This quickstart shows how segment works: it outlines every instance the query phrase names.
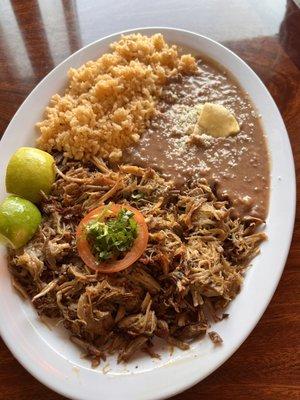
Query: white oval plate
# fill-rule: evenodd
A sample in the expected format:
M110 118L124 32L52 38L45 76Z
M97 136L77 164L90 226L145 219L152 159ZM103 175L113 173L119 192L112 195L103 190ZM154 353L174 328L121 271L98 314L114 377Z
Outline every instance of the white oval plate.
M277 107L264 85L257 76L242 60L229 50L212 40L191 32L168 28L144 28L135 30L150 35L160 31L169 42L191 48L217 61L230 71L249 94L258 111L262 116L262 123L267 136L272 163L271 170L271 192L269 213L266 230L269 240L263 245L261 254L255 259L252 267L248 272L241 292L228 309L231 316L214 327L224 340L224 345L214 348L208 339L195 343L189 351L183 352L177 349L171 356L167 349L162 350L162 360L155 360L142 356L125 365L117 365L113 359L96 369L91 369L89 361L81 359L79 349L68 341L68 335L62 328L50 330L38 320L37 316L30 304L23 301L12 288L6 264L4 247L0 248L0 328L2 337L14 355L30 373L50 388L72 399L89 400L100 399L147 400L162 399L178 393L200 381L217 368L234 353L254 328L269 303L281 276L289 250L293 229L295 210L295 179L293 159L287 132ZM118 39L121 33L117 33L94 42L75 53L58 66L34 89L21 106L9 125L0 143L0 199L5 197L4 177L8 159L17 148L28 145L33 146L35 142L36 132L34 128L36 122L41 120L43 111L53 94L62 90L66 82L67 71L71 67L78 67L87 61L97 58L109 49L109 44Z

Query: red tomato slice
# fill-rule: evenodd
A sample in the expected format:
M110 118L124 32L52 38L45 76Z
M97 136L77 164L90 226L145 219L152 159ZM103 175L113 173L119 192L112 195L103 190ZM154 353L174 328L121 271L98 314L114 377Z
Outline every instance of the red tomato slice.
M149 234L146 222L141 212L134 208L128 205L114 204L100 206L93 210L84 217L79 224L76 232L77 248L80 256L86 265L90 268L97 271L105 273L114 273L126 269L136 261L143 253L147 246ZM121 209L125 209L129 210L133 213L133 217L138 225L138 235L134 242L132 247L125 255L122 259L110 262L103 262L97 261L92 252L89 244L86 238L86 225L104 210L104 208L108 208L113 214L117 216Z

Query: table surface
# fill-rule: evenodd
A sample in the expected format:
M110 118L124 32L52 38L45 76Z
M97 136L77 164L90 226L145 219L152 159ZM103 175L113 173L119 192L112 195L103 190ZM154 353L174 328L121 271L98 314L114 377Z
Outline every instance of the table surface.
M300 166L300 11L292 0L122 0L117 1L71 0L0 0L0 137L19 106L34 87L51 69L76 50L89 43L108 34L130 28L145 26L168 26L188 29L210 37L224 44L244 59L261 78L271 93L284 119L292 145L297 173ZM294 238L285 270L277 290L265 314L248 339L227 362L205 380L180 395L176 396L172 400L188 400L204 398L225 400L280 399L296 400L300 398L299 346L300 341L299 272L300 250L296 243L300 241L300 222L298 213L296 219ZM63 398L36 381L14 358L0 339L0 399L58 400Z

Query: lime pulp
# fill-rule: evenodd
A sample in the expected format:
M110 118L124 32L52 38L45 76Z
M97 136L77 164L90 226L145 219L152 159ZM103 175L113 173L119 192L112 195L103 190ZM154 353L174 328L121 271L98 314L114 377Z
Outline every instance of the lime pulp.
M6 188L7 192L17 195L33 202L34 203L38 203L42 197L41 191L48 195L50 193L51 187L55 179L55 162L53 157L48 153L37 148L25 147L21 147L11 157L7 166L6 175Z
M16 249L21 247L27 243L33 236L38 228L42 218L40 212L36 206L28 200L12 195L6 198L0 205L0 240L3 244Z

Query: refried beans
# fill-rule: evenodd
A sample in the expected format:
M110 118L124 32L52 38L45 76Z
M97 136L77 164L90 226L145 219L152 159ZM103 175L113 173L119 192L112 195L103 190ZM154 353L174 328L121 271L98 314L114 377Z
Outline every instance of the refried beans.
M135 164L144 167L151 167L161 172L165 177L173 179L178 187L184 184L187 180L205 178L215 189L220 198L229 200L232 205L237 216L250 215L263 219L267 217L269 194L269 159L265 137L260 122L260 118L247 95L231 75L224 68L209 60L198 59L198 72L192 76L178 76L169 82L164 89L157 107L158 112L138 143L124 152L123 162ZM236 135L225 138L216 138L206 135L201 135L196 141L191 134L197 120L197 105L207 102L221 104L231 111L235 116L240 126L240 132Z

